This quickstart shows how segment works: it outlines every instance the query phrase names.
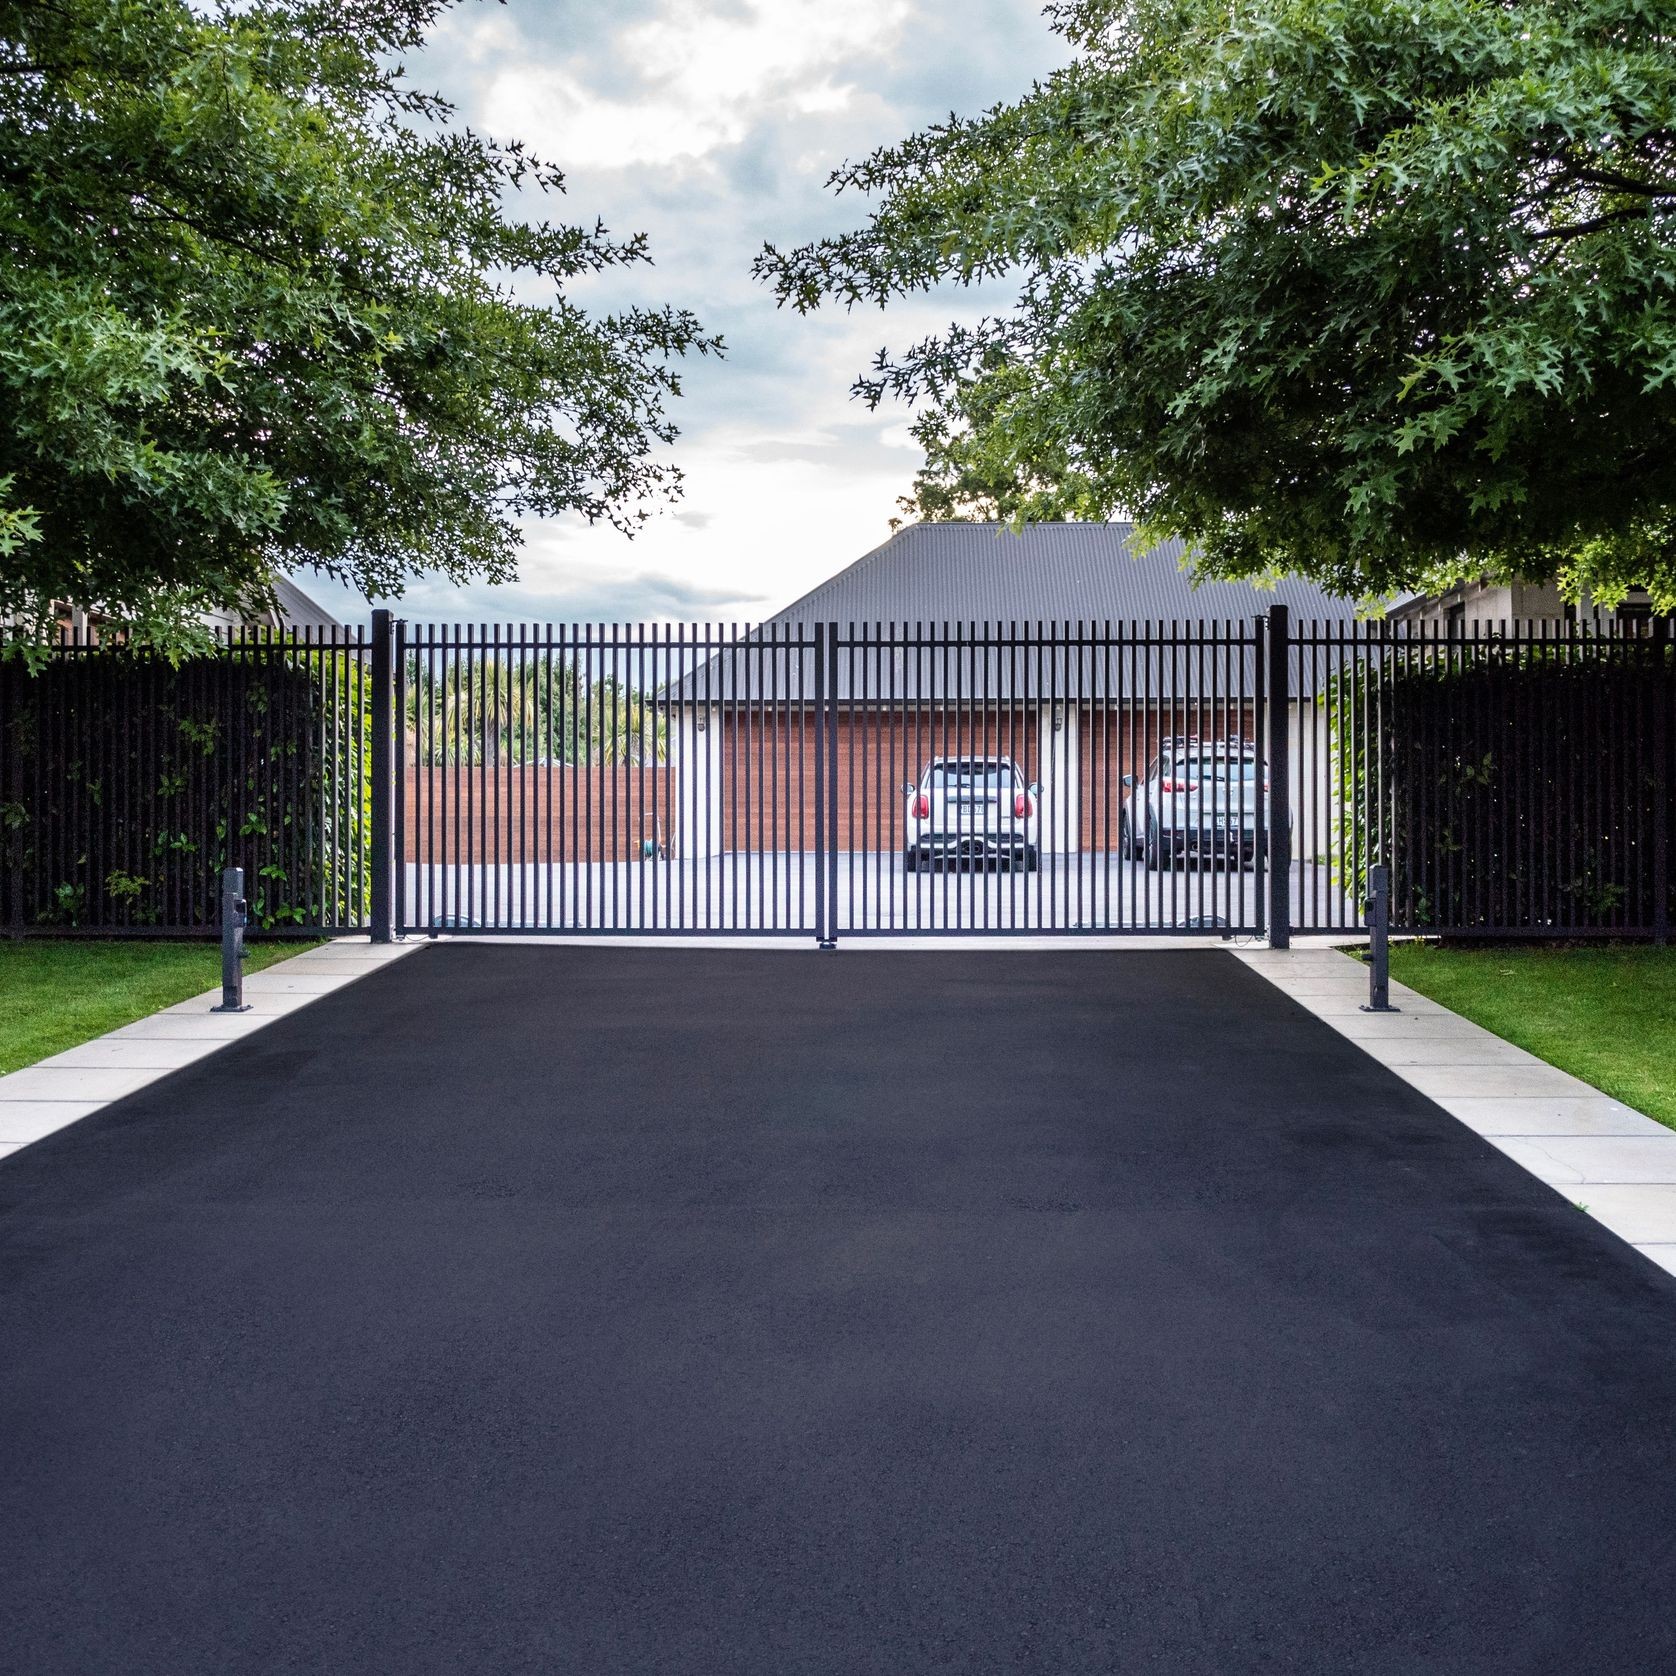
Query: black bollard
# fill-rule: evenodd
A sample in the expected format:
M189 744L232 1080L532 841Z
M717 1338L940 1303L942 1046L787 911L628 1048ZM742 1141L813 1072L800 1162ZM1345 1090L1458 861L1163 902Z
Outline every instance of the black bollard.
M1388 954L1390 893L1390 874L1388 865L1376 864L1370 868L1368 909L1370 935L1369 958L1369 1002L1362 1006L1362 1011L1380 1013L1401 1011L1389 1002L1389 958Z
M229 867L222 873L222 1002L210 1010L214 1012L242 1012L250 1009L243 999L244 930L248 908L244 893L243 868Z

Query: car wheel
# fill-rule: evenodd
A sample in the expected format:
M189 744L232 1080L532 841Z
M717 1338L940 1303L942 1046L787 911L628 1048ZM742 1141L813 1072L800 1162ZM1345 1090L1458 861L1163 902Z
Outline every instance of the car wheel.
M1135 852L1131 825L1127 812L1120 816L1118 847L1120 856L1132 858Z
M1025 847L1024 858L1024 864L1026 872L1037 872L1039 865L1039 854L1036 845L1029 845Z
M1155 817L1149 817L1146 832L1144 851L1145 866L1149 870L1157 870L1161 865L1161 852L1159 826Z
M913 847L907 847L904 852L904 860L905 870L910 873L918 871L918 850Z

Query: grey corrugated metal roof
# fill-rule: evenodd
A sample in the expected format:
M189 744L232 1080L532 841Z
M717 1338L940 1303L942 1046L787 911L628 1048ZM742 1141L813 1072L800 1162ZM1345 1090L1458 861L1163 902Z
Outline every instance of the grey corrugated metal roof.
M1288 606L1295 618L1352 621L1355 606L1297 577L1282 578L1273 592L1240 582L1207 582L1196 587L1181 567L1183 544L1173 540L1141 553L1129 522L1034 524L1018 532L996 523L952 522L913 524L767 621L776 624L847 623L1065 623L1131 620L1224 621L1248 619L1278 602Z
M907 528L752 631L738 650L719 653L664 690L668 701L806 703L814 691L814 654L803 649L815 624L838 623L843 641L833 682L835 698L865 702L932 701L945 691L964 702L1003 695L1033 702L1159 701L1212 693L1230 698L1255 693L1257 682L1251 624L1274 603L1286 604L1296 622L1352 623L1355 607L1296 577L1283 578L1273 591L1231 581L1194 585L1181 566L1182 544L1173 542L1139 553L1130 523L1038 523L1017 533L994 523L917 524ZM1217 636L1224 644L1189 645L1188 634ZM1026 647L1006 645L1015 631Z
M282 627L289 629L308 628L333 628L342 626L338 619L320 605L289 577L277 573L274 578L274 591Z

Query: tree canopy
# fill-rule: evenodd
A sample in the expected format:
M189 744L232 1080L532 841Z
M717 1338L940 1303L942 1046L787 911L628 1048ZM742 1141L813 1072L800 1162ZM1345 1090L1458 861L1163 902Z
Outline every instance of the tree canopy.
M1016 518L1136 516L1148 530L1186 538L1207 575L1303 572L1342 594L1371 598L1460 574L1551 575L1610 600L1635 583L1676 608L1676 24L1665 0L1064 0L1048 16L1074 50L1070 64L1011 103L937 125L837 171L832 184L877 196L858 230L759 258L758 269L790 306L877 304L948 281L1013 280L1018 303L880 359L857 388L873 404L891 395L923 403L915 428L928 456L908 509Z
M665 456L679 357L720 349L689 312L671 307L590 314L567 294L581 278L649 259L643 238L514 214L562 188L562 175L517 143L496 143L461 126L443 100L410 87L399 66L449 0L0 0L0 626L0 644L37 635L55 597L106 612L156 641L178 641L204 607L260 604L278 567L315 566L372 594L395 594L413 572L503 580L513 575L521 516L572 512L631 530L680 480Z

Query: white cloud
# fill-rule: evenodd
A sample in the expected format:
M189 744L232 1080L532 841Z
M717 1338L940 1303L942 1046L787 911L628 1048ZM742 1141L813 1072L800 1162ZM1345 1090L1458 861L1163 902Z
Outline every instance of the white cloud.
M629 299L689 305L730 343L728 360L689 365L673 416L683 432L672 453L686 473L686 497L631 542L610 528L567 519L530 523L519 583L499 587L417 584L401 607L410 618L546 620L760 619L879 544L919 460L900 407L869 414L848 393L881 344L906 345L974 307L970 297L917 298L887 310L790 316L748 274L763 240L785 245L856 222L862 206L825 190L826 174L846 157L892 142L956 109L971 112L1018 93L1063 56L1032 0L620 0L511 0L506 7L464 6L446 15L413 77L455 99L465 122L502 138L517 137L568 175L568 199L531 212L648 233L656 266L601 277L577 288L587 307L607 309ZM352 617L365 606L320 584L323 602Z
M591 85L585 66L510 58L493 72L485 93L485 118L500 129L517 133L567 166L623 167L701 159L718 148L734 145L775 114L813 115L841 111L854 95L854 86L834 80L834 66L884 58L899 42L909 11L907 0L854 0L838 6L827 0L763 0L729 12L694 0L673 0L653 18L623 27L612 43L615 56L633 80L623 92L601 93Z

